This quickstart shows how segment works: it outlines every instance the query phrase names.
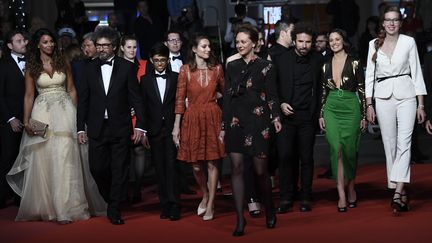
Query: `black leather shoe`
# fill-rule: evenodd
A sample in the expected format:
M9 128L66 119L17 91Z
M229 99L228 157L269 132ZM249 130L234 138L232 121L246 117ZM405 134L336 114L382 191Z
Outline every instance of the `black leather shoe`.
M291 201L284 201L286 202L281 202L279 207L277 208L276 213L279 214L284 214L288 212L291 212L293 209L293 202Z
M184 188L181 190L181 194L192 195L198 194L197 193L197 192L188 188Z
M181 208L178 204L174 204L171 206L169 218L171 221L175 221L180 219L181 217Z
M116 225L123 225L125 223L123 219L120 217L112 217L112 218L110 217L109 219L111 224Z
M304 201L300 203L300 212L308 212L312 210L312 209L311 205L309 201Z
M170 207L168 205L164 205L163 207L162 205L162 209L160 215L160 219L168 219L170 216Z
M277 221L277 220L276 216L274 212L270 212L272 213L267 214L266 219L266 224L267 228L271 229L276 227L275 226Z

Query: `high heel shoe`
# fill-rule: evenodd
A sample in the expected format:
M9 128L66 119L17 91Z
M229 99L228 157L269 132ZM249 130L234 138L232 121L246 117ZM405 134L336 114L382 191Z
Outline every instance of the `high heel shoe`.
M357 200L356 200L352 202L348 202L348 207L351 208L356 208L357 206Z
M343 213L348 211L347 208L348 207L339 207L338 205L337 210L338 212Z
M244 234L244 229L247 223L245 219L246 218L243 218L243 222L244 222L241 228L241 224L239 228L239 223L238 221L235 229L232 235L236 237L243 236Z
M395 198L394 196L391 202L391 206L394 214L397 214L401 212L405 212L409 211L408 200L405 203L402 199L403 196L407 196L406 194L402 194L398 192L395 192Z
M199 216L203 215L206 211L206 207L204 205L202 208L201 204L202 206L202 202L201 202L198 207L197 210L197 215Z
M260 204L256 199L252 198L251 197L248 203L248 207L250 216L255 218L259 216L261 213Z
M205 215L203 216L203 220L206 221L213 220L214 216L214 208L213 211L210 215Z

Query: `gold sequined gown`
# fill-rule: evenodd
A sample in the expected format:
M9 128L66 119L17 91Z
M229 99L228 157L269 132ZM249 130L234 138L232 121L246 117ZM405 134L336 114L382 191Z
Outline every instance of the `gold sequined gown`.
M96 184L90 173L87 154L87 146L77 144L76 121L76 109L72 102L70 95L66 91L66 75L61 72L55 72L51 78L47 73L42 73L36 83L38 94L34 102L31 117L50 125L45 138L34 136L30 137L24 131L19 154L12 168L7 175L7 181L16 193L22 197L19 210L16 221L38 220L51 221L67 221L86 220L92 215L104 215L106 211L106 204L100 195Z

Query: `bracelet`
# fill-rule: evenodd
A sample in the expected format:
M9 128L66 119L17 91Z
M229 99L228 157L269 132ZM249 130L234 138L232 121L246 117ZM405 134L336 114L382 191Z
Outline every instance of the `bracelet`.
M424 109L424 105L418 105L417 109Z
M368 103L367 108L372 107L373 107L373 104L369 104Z

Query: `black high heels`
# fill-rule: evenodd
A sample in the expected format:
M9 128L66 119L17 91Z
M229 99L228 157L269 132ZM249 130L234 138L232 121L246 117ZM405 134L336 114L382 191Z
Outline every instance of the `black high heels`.
M348 207L351 208L356 208L357 206L357 200L356 200L352 202L348 202Z
M250 198L248 202L248 207L250 216L255 218L259 216L261 213L260 203L259 203L257 199L251 198Z
M239 237L244 235L244 229L247 223L244 217L243 218L243 224L240 224L240 223L238 220L237 223L236 227L232 235L235 237Z
M394 214L397 214L401 212L405 212L409 211L408 201L408 197L406 194L402 194L398 192L395 192L395 198L394 196L391 202L391 206ZM402 197L407 197L407 200L405 201L402 200Z
M347 208L348 207L337 207L337 211L341 213L344 213L348 211Z

